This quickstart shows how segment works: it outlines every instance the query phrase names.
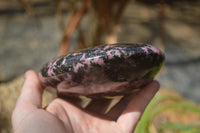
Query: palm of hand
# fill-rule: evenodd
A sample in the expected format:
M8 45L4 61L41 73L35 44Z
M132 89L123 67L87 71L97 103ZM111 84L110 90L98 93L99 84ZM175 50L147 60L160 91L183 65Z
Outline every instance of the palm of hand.
M111 132L118 133L122 133L122 130L120 126L117 122L111 120L105 119L102 117L98 115L92 114L85 110L83 110L79 108L68 102L61 99L56 99L47 107L47 111L51 112L53 115L60 119L63 124L64 128L65 126L66 131L73 133L98 133L96 132L101 133Z
M46 133L44 132L53 133L86 133L107 133L105 132L114 133L130 133L134 130L139 119L145 108L154 95L158 90L159 84L155 81L146 87L135 96L130 95L124 98L110 110L107 114L100 116L99 114L105 111L107 103L110 101L100 100L93 100L84 110L74 105L68 101L58 98L51 102L46 109L42 109L42 89L40 86L38 78L36 73L32 71L26 72L26 80L22 89L21 94L17 102L16 107L13 113L12 121L14 133L23 133L27 132L32 133ZM123 106L128 102L129 102L128 106ZM110 119L104 119L108 117Z

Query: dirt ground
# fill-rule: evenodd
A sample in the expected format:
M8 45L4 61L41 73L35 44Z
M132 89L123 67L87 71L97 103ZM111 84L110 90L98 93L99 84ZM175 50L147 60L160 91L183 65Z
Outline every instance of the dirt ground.
M11 4L5 0L1 0L0 4L2 8L0 8L0 63L1 61L0 70L0 82L8 81L22 74L28 69L32 69L38 72L44 63L57 56L58 50L58 45L62 36L62 32L59 28L55 15L53 3L39 5L34 8L38 14L39 23L25 12L21 8L20 4L16 1ZM200 1L195 1L194 3L185 1L177 1L170 5L166 5L165 10L164 24L165 30L165 47L166 59L165 70L161 75L159 81L163 87L174 89L186 97L200 103L199 92L200 94L200 76L198 72L200 71L200 44L199 46L200 38L199 39L200 31ZM159 4L154 4L148 5L132 1L128 5L124 13L121 23L121 27L118 42L146 43L150 43L160 47L161 45L159 23L159 16L160 8ZM74 43L76 37L72 37L71 43ZM47 9L49 10L42 10Z
M7 11L5 8L0 8L0 83L0 133L7 133L11 132L10 120L12 111L24 80L23 78L23 74L27 69L32 69L38 72L44 63L57 55L59 43L62 35L55 17L52 6L51 4L46 7L50 13L38 11L40 14L39 18L40 22L39 26L33 18L29 16L24 12L18 11L18 8L12 8L18 12ZM166 59L166 64L159 76L159 80L161 84L161 88L169 88L176 91L186 98L200 104L199 94L200 95L200 47L199 43L200 41L200 1L196 1L195 3L180 2L173 5L167 5L165 12L165 34L166 43L165 47ZM133 42L152 43L159 47L161 44L159 29L158 12L159 14L159 5L155 4L150 6L132 1L127 7L122 20L119 38L119 42ZM53 94L45 93L44 103L46 104L54 98ZM5 4L6 0L0 1L0 5ZM7 5L12 7L13 3ZM45 8L41 6L36 8Z

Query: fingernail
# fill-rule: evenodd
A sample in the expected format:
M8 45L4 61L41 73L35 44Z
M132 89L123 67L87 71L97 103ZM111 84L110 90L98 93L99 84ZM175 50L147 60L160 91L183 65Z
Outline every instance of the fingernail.
M27 74L29 70L27 70L24 74L24 78L26 79L28 74Z

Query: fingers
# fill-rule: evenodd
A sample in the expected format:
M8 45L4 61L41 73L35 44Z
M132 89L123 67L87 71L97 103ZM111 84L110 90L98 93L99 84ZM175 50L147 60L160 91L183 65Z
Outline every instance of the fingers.
M106 117L110 119L111 120L116 121L120 115L127 106L127 103L129 103L131 99L132 99L135 94L136 93L132 94L126 95L124 97L120 99L120 100L117 104L112 107L106 115Z
M145 87L139 92L138 92L130 102L126 108L118 119L117 122L121 128L122 128L124 132L131 133L135 129L136 125L145 109L148 104L153 97L155 95L159 88L159 83L156 81L154 81Z
M41 108L42 106L42 97L43 91L40 85L40 84L37 73L34 73L36 72L30 70L25 73L25 81L21 91L21 93L18 99L17 106L22 106L26 108L31 108L29 107L37 108Z

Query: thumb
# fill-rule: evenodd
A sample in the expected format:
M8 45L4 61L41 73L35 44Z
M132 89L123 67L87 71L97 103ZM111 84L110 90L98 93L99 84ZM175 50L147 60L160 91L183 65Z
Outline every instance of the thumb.
M35 109L43 107L42 106L42 97L43 91L40 85L40 84L37 73L33 71L27 71L25 74L25 81L21 91L21 93L17 101L15 109L13 111L12 116L12 120L13 130L17 130L17 129L21 123L31 111L32 113Z
M41 108L42 106L42 98L43 90L40 84L40 83L37 73L31 70L30 70L25 73L25 81L21 91L21 93L18 99L17 105L15 106L22 106L23 108L25 107L26 109L30 109L30 107L37 108Z

